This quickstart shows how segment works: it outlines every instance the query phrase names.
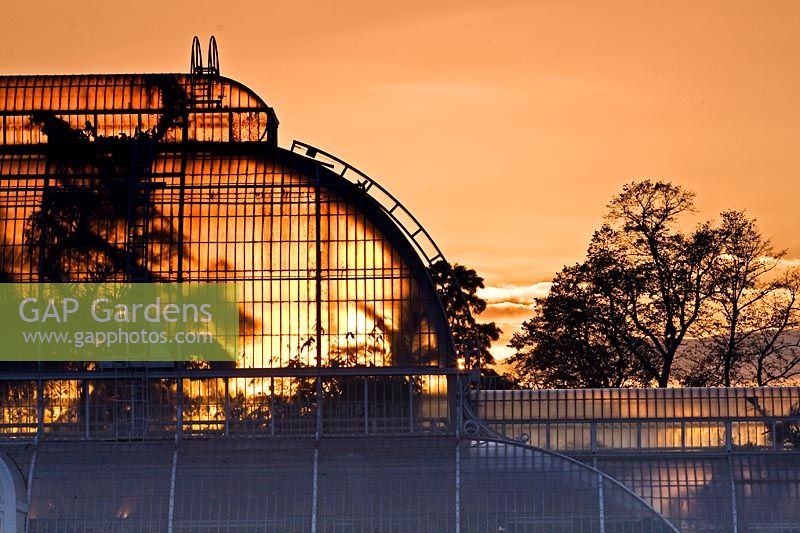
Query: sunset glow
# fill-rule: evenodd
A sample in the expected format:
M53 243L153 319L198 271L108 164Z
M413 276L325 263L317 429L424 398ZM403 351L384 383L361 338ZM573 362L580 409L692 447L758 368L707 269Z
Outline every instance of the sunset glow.
M243 79L280 111L282 146L299 137L352 161L380 181L417 214L452 260L476 269L491 287L522 286L549 280L560 267L580 259L609 199L624 182L643 177L663 177L698 192L698 216L710 218L723 209L745 209L758 219L764 233L796 260L800 251L795 203L800 191L794 163L800 120L796 97L800 90L796 53L800 46L800 6L790 1L770 2L768 10L747 2L672 2L668 4L556 2L408 2L391 6L359 2L272 2L268 4L195 2L144 2L114 7L125 25L106 25L105 4L93 2L71 5L47 0L39 7L50 16L37 21L36 39L27 39L29 6L19 1L5 5L5 19L18 21L0 35L0 73L184 71L188 62L186 43L192 34L215 35L220 43L222 74ZM492 311L509 335L524 313L505 310L500 300ZM157 31L147 21L156 7L163 22Z

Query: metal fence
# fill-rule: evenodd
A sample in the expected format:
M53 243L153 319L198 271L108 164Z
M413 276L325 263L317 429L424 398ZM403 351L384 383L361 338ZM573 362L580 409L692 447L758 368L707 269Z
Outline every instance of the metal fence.
M120 373L98 372L55 375L33 379L0 380L0 440L151 440L217 436L282 436L432 434L453 433L455 428L447 381L454 378L442 372L394 374L385 372L369 375L323 372L260 371L248 370L146 373L142 371Z
M769 387L762 388L597 389L569 390L475 390L471 397L478 416L485 425L502 435L527 442L536 447L568 453L580 452L609 453L628 451L661 451L792 450L800 448L800 387ZM491 387L493 382L482 384Z
M460 391L467 377L452 370L353 369L255 369L168 371L129 370L7 376L0 380L0 438L4 440L140 440L222 436L459 434L461 423ZM479 422L497 434L541 448L566 453L597 453L685 451L767 451L800 449L800 388L530 390L473 390L467 396Z
M800 518L793 503L800 492L800 454L795 451L799 388L555 390L466 390L468 375L444 369L409 371L353 369L126 370L50 375L0 376L3 451L19 459L21 471L37 463L32 496L36 506L34 525L45 530L70 522L85 524L85 517L67 513L56 472L77 472L88 467L89 456L106 457L123 476L149 475L163 492L172 465L178 464L174 482L175 514L167 516L160 492L157 516L148 518L134 497L121 492L108 524L131 526L130 517L185 529L253 524L270 512L277 529L308 530L309 506L317 510L316 518L332 530L369 530L401 524L417 529L481 531L503 528L578 531L669 531L671 526L660 523L659 512L682 531L780 531L797 529ZM292 473L268 477L275 486L263 497L278 498L280 487L303 475L303 487L318 475L319 500L279 500L264 509L248 503L230 516L199 503L220 482L234 486L244 475L250 482L241 494L260 494L253 468L265 471L263 451L284 450L268 467L275 468L302 449L312 455L294 458ZM139 446L166 447L155 474L116 460L118 454L134 453ZM516 439L527 431L529 444L552 452L481 436L466 430L475 424ZM431 473L438 477L447 469L447 487L427 490ZM85 474L74 490L92 483L95 475ZM371 511L360 514L356 501L369 501ZM345 437L370 436L362 446ZM448 506L425 504L428 495ZM87 506L103 498L86 494ZM234 466L226 459L234 450L238 455ZM415 437L450 436L444 439L408 439ZM295 517L282 526L278 516ZM394 509L386 517L374 509ZM322 448L314 460L314 441ZM208 463L218 452L219 466ZM38 463L25 454L39 453Z
M707 452L665 453L630 453L580 458L622 483L643 498L682 532L738 532L763 532L782 533L800 531L800 508L796 505L800 494L800 453L751 452L713 453Z
M388 438L286 439L219 438L183 440L179 446L165 441L108 445L101 442L44 442L37 447L6 443L2 448L27 477L30 497L28 531L154 531L389 532L451 532L523 531L593 533L664 533L676 531L640 498L609 478L579 462L523 446L488 440L405 436Z
M486 380L480 389L471 392L471 403L484 428L507 437L525 441L534 446L564 453L593 466L638 494L682 532L777 532L800 531L800 511L795 504L800 494L800 387L737 388L539 390L493 390L500 383Z

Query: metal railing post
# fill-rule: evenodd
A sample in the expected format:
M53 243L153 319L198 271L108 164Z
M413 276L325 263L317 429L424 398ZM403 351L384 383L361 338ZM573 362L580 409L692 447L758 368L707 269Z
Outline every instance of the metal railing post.
M545 423L545 449L550 450L552 449L551 442L551 425L549 421Z
M641 452L642 446L642 440L641 421L637 421L636 424L636 449Z
M732 460L732 455L729 453L727 457L729 474L730 481L729 485L730 491L731 516L732 524L732 533L738 533L738 522L737 505L734 472Z
M726 451L731 452L733 447L732 426L732 422L728 420L724 423L725 433L725 445Z
M316 417L315 438L318 442L322 436L323 428L323 397L324 393L322 379L322 352L323 348L322 305L322 270L323 266L322 241L322 205L319 166L315 164L313 177L314 197L315 248L315 302L316 326L315 330L317 379L316 384Z
M682 451L685 451L686 447L686 422L685 420L681 420L681 441L680 446Z
M604 483L603 473L598 469L597 458L593 456L592 465L597 472L596 477L598 485L599 532L600 533L605 533L605 506Z
M318 373L316 380L316 398L315 421L315 440L319 441L321 439L323 431L323 390L321 373Z
M176 386L177 402L176 422L175 439L176 443L179 442L182 436L183 422L183 378L178 377Z
M456 424L455 431L455 437L460 439L463 420L463 414L464 390L463 375L456 375L456 379L454 381L456 385L456 407L455 420Z
M777 423L774 419L772 422L772 429L771 433L772 437L772 447L773 451L778 451L783 445L782 441L779 445L778 438L777 427Z
M457 444L455 448L455 517L455 532L460 533L461 529L461 460L460 445Z
M409 388L408 386L409 394L409 426L410 434L414 434L414 406L413 399L415 382L414 382L413 378L409 378Z
M229 384L229 378L225 377L223 381L224 381L224 392L225 396L224 401L224 436L228 436L230 429L229 423L230 417L230 407Z
M84 399L84 435L86 440L89 440L90 436L90 420L89 422L90 412L89 387L88 380L83 380L82 384Z
M36 444L38 445L40 439L43 435L44 429L44 386L43 382L40 378L37 382L37 421Z
M364 381L364 433L366 436L369 432L369 413L368 390L368 380L365 376Z
M270 434L275 436L275 427L276 423L275 418L274 389L274 378L270 378Z

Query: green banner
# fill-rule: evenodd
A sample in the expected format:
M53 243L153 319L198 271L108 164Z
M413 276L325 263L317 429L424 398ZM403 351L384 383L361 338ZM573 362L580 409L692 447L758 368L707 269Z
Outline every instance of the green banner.
M238 353L239 331L239 309L235 283L0 283L0 361L235 361Z

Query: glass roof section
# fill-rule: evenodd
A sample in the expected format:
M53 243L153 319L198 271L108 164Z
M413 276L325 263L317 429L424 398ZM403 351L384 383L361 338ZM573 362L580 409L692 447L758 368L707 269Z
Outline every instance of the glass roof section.
M167 444L133 444L124 447L95 444L47 443L38 449L34 466L28 519L31 531L68 530L194 531L252 529L287 532L330 531L367 532L381 531L452 532L521 531L602 532L671 532L675 529L633 493L584 465L551 454L511 444L480 440L457 441L449 438L366 439L327 439L315 444L314 440L242 440L184 441L178 450ZM10 452L23 470L31 470L31 452L20 447Z
M159 140L166 142L197 141L228 142L262 141L276 146L278 121L273 109L249 89L234 80L210 74L97 74L85 75L0 76L0 116L2 120L1 145L27 145L47 142L48 134L42 127L47 119L55 118L66 123L73 131L85 133L88 139L123 137L133 138L142 132L162 131ZM168 132L165 120L172 120Z

